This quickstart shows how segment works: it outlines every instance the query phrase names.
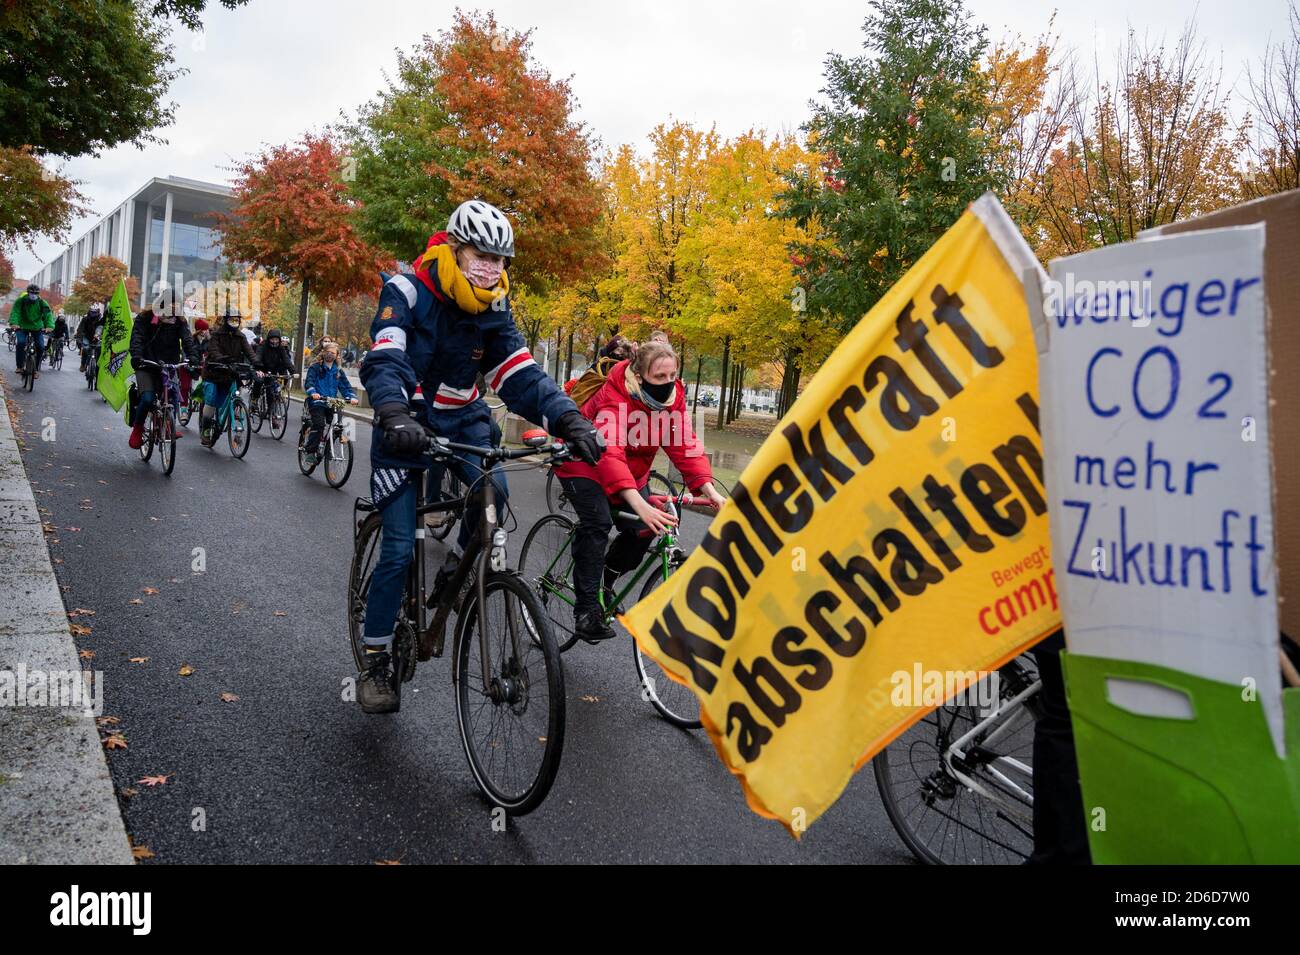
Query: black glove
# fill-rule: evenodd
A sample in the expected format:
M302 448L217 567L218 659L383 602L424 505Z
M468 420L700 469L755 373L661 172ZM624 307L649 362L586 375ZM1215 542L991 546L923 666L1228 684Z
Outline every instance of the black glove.
M557 420L555 428L557 436L563 439L570 447L574 455L587 464L595 465L604 453L605 442L603 437L592 424L579 412L575 410L566 412Z
M429 438L423 426L413 419L405 406L397 403L390 403L375 409L376 417L382 430L382 445L387 452L403 456L416 456L428 448Z

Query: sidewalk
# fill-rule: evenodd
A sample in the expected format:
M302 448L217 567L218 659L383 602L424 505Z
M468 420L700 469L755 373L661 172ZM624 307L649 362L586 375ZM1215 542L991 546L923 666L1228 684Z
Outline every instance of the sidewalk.
M20 455L0 380L0 594L4 595L0 605L0 863L74 864L134 863L96 726L87 706L59 706L59 699L47 700L45 686L82 691L81 666L41 527L41 520Z

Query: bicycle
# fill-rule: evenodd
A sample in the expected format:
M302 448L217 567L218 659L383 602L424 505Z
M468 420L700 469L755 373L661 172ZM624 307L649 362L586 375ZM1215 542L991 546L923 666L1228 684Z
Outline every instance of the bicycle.
M309 464L307 459L306 443L312 424L307 401L303 402L303 413L298 446L298 464L303 474L310 476L321 461L325 462L325 475L328 485L337 489L345 484L353 469L354 445L343 419L342 409L348 404L341 398L328 398L324 401L334 413L333 420L326 425L317 448L317 461Z
M48 349L46 357L51 369L56 370L61 369L63 360L64 338L55 338Z
M426 502L423 474L417 471L410 478L415 481L417 543L407 575L392 647L394 680L411 681L418 663L442 656L449 617L454 613L452 668L457 722L465 754L478 788L490 802L513 815L525 815L543 802L558 772L565 727L565 701L562 664L549 624L534 592L507 565L505 528L499 524L495 482L478 478L458 501ZM382 537L382 517L368 498L358 498L354 506L355 544L349 580L349 627L352 653L358 670L364 669L364 627L369 588ZM431 593L427 593L422 520L427 513L471 505L479 509L480 525L455 570ZM488 477L496 464L537 454L549 454L553 460L569 454L562 442L547 443L544 431L525 435L525 449L482 448L435 439L427 458L449 462L455 454L482 458L482 474Z
M537 591L539 599L557 635L561 652L569 650L578 640L574 618L576 595L573 583L572 541L578 525L563 514L547 514L530 529L520 554L519 569L524 579ZM616 594L601 588L598 596L605 625L612 625L629 596L645 577L638 599L643 600L658 586L663 583L686 561L686 554L677 544L676 528L657 537L641 564ZM701 728L698 698L687 688L667 675L652 658L644 655L634 639L633 646L637 674L646 699L665 720L682 729ZM717 510L709 498L695 497L684 490L674 495L650 494L650 503L679 519L683 506L703 506ZM640 534L651 533L632 511L615 510L616 524L640 528Z
M34 383L43 357L41 345L41 336L39 332L29 332L26 337L24 360L22 371L22 387L29 392L34 391Z
M88 344L89 355L85 372L85 377L87 384L87 389L92 391L96 390L99 367L100 345L98 341Z
M281 440L286 432L289 412L289 403L288 390L291 376L285 374L272 375L265 377L263 387L259 389L257 397L250 402L249 411L251 428L255 433L259 433L264 422L269 420L271 427L271 435L277 440Z
M4 334L7 350L11 352L15 351L16 341L16 335L15 330L11 327L6 327Z
M440 523L432 524L425 522L426 536L440 542L446 538L462 514L460 507L430 514L440 519ZM439 487L439 501L455 501L465 496L464 485L452 469L444 466Z
M1038 695L1042 687L1033 658L1023 654L997 670L995 683L990 676L966 691L977 700L992 699L994 684L998 693L986 713L979 706L951 703L939 707L922 718L872 759L873 772L888 817L911 852L925 864L1021 863L1033 850L1033 782L1032 749L1034 725L1043 713Z
M180 406L180 388L177 373L182 366L145 360L141 366L159 369L162 382L160 393L150 410L142 434L142 442L139 450L142 461L149 462L155 446L159 449L164 474L170 476L174 470L177 435L176 409Z
M239 390L247 376L251 375L252 367L245 363L235 364L209 363L209 368L233 371L237 377L230 384L225 399L216 414L216 424L210 447L214 449L223 432L227 435L230 452L236 459L241 459L246 455L250 441L247 406ZM199 409L201 414L202 401L200 397ZM191 396L191 408L195 399Z

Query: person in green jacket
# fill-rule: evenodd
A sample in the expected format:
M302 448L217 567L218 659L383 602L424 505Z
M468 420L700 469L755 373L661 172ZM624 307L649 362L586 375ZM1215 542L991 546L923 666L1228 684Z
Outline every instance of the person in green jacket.
M54 327L55 319L49 303L40 297L40 287L34 283L27 287L26 295L20 298L14 303L10 317L10 325L16 328L16 370L21 371L24 366L27 344L30 339L37 348L37 367L39 367L45 344L45 333Z

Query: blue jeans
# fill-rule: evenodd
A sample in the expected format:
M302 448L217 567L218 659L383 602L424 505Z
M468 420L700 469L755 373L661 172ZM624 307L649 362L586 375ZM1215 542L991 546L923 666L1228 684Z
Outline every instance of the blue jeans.
M416 484L410 480L403 489L385 502L381 510L382 529L379 558L373 570L367 603L364 634L364 641L367 645L386 648L391 643L405 585L407 570L413 558L416 541Z
M39 367L40 357L45 347L45 335L43 331L31 331L23 329L16 329L16 369L21 371L25 365L26 349L29 336L34 336L37 346L37 363Z

